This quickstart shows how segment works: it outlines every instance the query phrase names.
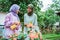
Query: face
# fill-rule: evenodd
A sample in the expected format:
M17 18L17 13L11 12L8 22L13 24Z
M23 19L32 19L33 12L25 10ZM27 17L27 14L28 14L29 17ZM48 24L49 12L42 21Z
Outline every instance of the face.
M27 9L28 14L29 13L33 12L32 11L32 10L29 6Z
M18 10L16 11L17 15L20 11Z

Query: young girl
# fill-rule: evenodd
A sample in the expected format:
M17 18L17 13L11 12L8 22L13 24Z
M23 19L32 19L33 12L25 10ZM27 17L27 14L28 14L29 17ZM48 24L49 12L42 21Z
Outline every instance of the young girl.
M4 38L6 38L7 40L11 37L13 37L11 36L15 34L19 35L19 33L21 30L20 22L19 18L17 14L18 14L20 8L17 4L13 4L10 8L9 12L10 11L7 15L6 15L4 23L4 32L3 30Z
M40 34L40 40L42 40L42 35L41 32L40 32L39 27L38 28L37 15L35 13L33 13L33 5L31 4L29 4L27 9L27 13L24 15L24 25L26 26L24 27L24 32L25 34L28 34L26 39L25 40L29 40L31 38L31 40L35 39L33 37L34 35L32 33L35 33L35 31L37 31L37 33L39 33ZM29 31L32 31L30 32L30 35L29 35ZM31 36L29 37L29 36ZM36 37L36 36L35 37Z

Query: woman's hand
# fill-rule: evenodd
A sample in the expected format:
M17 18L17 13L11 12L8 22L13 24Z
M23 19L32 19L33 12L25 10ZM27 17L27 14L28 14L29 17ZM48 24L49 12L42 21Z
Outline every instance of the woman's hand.
M14 24L19 26L20 24L20 22L14 22Z
M11 30L15 30L17 26L14 24L10 26L10 28Z
M15 30L20 24L20 22L14 22L10 27L11 30Z
M17 38L13 38L13 40L17 40Z
M13 34L16 36L18 36L18 34L16 33Z
M9 38L12 38L14 36L10 35Z

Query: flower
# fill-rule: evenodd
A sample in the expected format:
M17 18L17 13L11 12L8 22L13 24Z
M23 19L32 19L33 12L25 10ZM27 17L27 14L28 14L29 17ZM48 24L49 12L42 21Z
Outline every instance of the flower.
M13 38L13 40L17 40L17 38Z
M31 33L30 32L29 37L34 39L34 35L36 34Z
M34 38L38 38L38 33L36 33Z
M10 27L13 31L16 27L17 27L15 24Z
M30 23L26 26L29 28L32 28L33 26L34 25Z
M38 33L35 32L34 34L33 31L30 31L29 37L32 39L33 38L34 39L38 38Z

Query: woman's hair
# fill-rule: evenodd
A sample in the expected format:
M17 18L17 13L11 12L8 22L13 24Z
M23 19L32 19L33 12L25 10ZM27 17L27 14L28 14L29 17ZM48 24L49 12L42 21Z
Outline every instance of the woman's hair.
M20 6L16 4L13 4L10 8L9 12L10 11L11 12L15 12L20 9Z

